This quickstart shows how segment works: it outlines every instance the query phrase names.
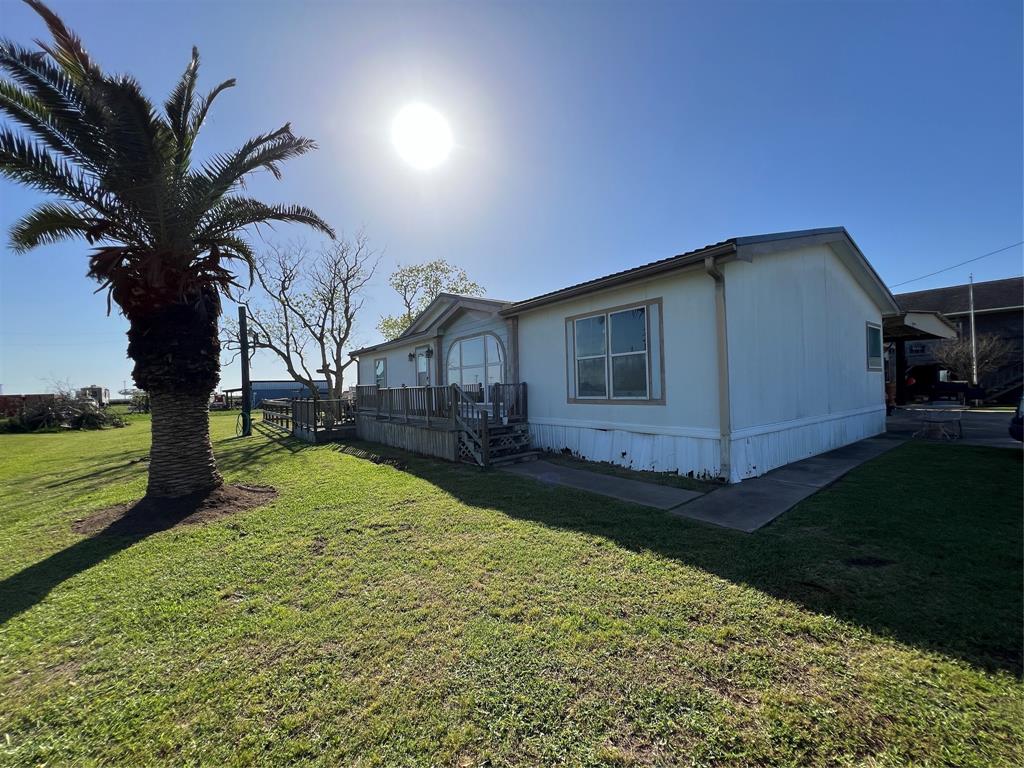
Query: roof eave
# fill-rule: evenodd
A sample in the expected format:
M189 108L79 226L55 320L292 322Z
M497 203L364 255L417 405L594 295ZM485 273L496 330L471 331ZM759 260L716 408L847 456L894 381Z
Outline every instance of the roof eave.
M501 316L508 317L580 296L616 287L681 269L702 262L708 256L717 257L735 255L737 246L733 240L715 245L615 274L547 294L525 301L516 303L500 311Z

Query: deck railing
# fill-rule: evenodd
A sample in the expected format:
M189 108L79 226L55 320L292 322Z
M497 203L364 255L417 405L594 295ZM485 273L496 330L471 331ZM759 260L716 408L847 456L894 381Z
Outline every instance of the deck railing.
M527 391L525 383L493 384L486 389L480 384L463 387L457 385L387 388L378 388L372 385L356 387L356 409L362 413L373 413L376 417L392 421L415 422L438 426L447 421L453 428L459 420L470 424L479 423L485 414L492 425L527 421Z
M328 431L355 423L355 415L350 401L338 399L295 399L290 401L292 429L296 430L300 429L311 432Z
M292 413L291 400L285 399L268 399L261 402L262 414L262 422L286 431L291 431Z

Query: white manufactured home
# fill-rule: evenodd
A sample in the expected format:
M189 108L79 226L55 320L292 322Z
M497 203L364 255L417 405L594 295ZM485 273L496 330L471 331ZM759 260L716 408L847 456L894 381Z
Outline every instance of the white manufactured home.
M591 460L737 482L787 464L885 431L882 318L899 312L891 294L843 227L736 238L514 303L441 294L398 339L353 352L358 361L358 430L363 437L444 457L486 463L514 459L532 449L566 452Z

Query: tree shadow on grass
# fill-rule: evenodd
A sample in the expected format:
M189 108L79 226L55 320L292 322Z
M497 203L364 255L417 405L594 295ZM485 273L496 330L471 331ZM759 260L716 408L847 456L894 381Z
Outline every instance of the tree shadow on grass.
M266 503L277 496L273 489L242 486L224 486L211 490L172 499L155 499L147 498L97 511L73 524L76 531L92 535L0 581L0 625L40 602L57 586L154 534L185 524L203 523Z
M236 471L241 472L277 461L282 450L297 454L314 448L317 446L297 439L282 431L256 422L253 426L254 437L235 436L217 442L215 446L218 466L223 471L229 472Z
M839 482L808 499L769 526L751 535L694 522L661 512L508 474L423 459L366 444L356 447L379 457L404 457L405 469L471 506L494 509L508 516L605 538L634 552L652 552L862 627L907 644L959 658L984 669L1021 675L1024 635L1021 550L1024 528L1019 511L1022 490L1021 453L997 449L910 444L860 467ZM348 446L338 448L354 456L359 453Z

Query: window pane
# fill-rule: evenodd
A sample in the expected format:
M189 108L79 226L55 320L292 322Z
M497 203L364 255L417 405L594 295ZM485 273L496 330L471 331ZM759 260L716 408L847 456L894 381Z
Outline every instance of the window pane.
M647 361L646 354L631 354L612 358L612 389L614 397L647 397Z
M484 368L481 366L468 368L464 367L462 370L462 386L473 386L484 383Z
M484 341L482 337L475 337L477 338L468 339L461 342L462 367L484 364Z
M605 319L604 315L575 321L576 341L576 357L584 357L605 354Z
M421 349L416 352L416 363L417 373L427 373L427 365L426 350Z
M502 362L497 338L488 334L485 338L486 340L487 363L490 365Z
M880 358L882 355L881 330L877 328L869 326L867 330L868 346L868 354L869 358Z
M448 367L448 373L447 384L460 384L460 369L457 367Z
M577 393L579 397L607 397L605 366L605 357L577 361L578 371Z
M502 365L487 365L487 380L488 385L496 383L502 383Z
M374 362L375 383L378 388L382 388L386 386L386 363L385 359L379 359Z
M646 319L646 311L644 307L637 308L611 314L611 350L612 354L647 351Z

